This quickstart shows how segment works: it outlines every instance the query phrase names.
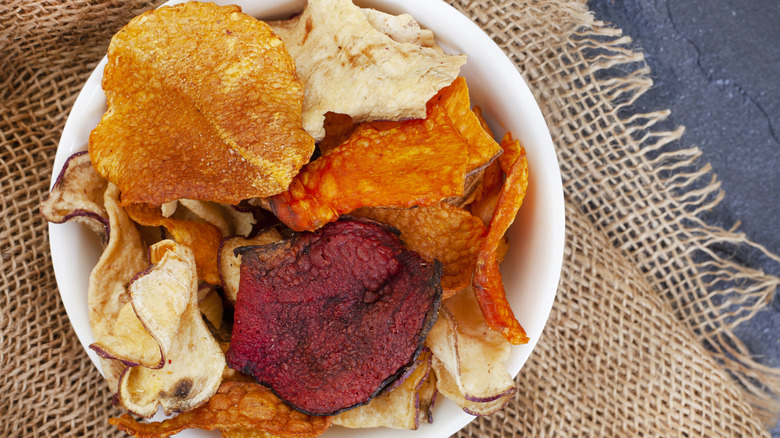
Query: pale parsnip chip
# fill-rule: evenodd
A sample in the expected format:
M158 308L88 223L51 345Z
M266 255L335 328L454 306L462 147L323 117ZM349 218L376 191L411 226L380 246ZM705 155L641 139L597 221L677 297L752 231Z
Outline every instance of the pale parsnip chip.
M222 326L224 310L222 300L219 294L214 286L206 283L203 283L198 290L198 306L204 318L218 331Z
M223 288L226 296L230 302L235 303L239 287L241 256L234 253L235 249L240 247L254 245L265 245L280 241L283 239L279 232L274 228L270 228L249 239L238 236L229 237L223 240L220 249L218 259L219 270Z
M94 170L89 156L86 151L75 153L67 159L50 192L46 199L41 203L40 210L45 219L54 223L75 222L84 225L102 237L103 243L107 244L109 223L103 200L103 196L108 182Z
M148 418L155 414L159 403L167 414L177 411L187 411L205 402L218 390L226 364L222 350L203 321L198 305L198 281L193 253L187 247L165 239L150 248L151 267L133 280L128 289L134 310L148 332L158 344L163 359L161 367L151 368L140 366L129 366L120 378L118 401L128 410L140 416Z
M476 415L485 415L501 408L517 390L511 375L506 371L505 363L509 356L511 347L504 337L487 326L476 302L471 288L467 288L444 302L439 317L426 342L434 356L433 367L436 372L438 390L465 410Z
M89 156L83 151L68 158L49 196L41 205L41 211L47 220L57 223L75 221L85 225L102 236L105 247L89 278L88 293L89 322L95 341L90 347L101 357L101 367L110 389L116 392L119 377L127 364L143 364L147 366L158 366L161 361L159 350L153 338L146 333L129 304L130 298L125 288L134 276L147 266L145 245L135 225L119 205L119 189L104 179L93 169Z
M398 43L408 43L436 49L441 51L440 47L436 44L433 32L427 29L422 29L412 16L408 14L393 15L373 9L367 8L360 8L361 12L365 15L370 24L378 31L385 34Z
M465 55L446 55L439 49L412 43L395 41L392 37L375 28L363 12L349 0L310 0L303 13L289 21L270 23L296 62L296 70L304 85L303 113L302 118L304 129L318 141L325 136L323 122L328 111L352 116L355 122L378 120L400 120L426 117L426 103L440 89L450 84L457 76L466 59Z
M373 399L367 404L341 413L335 416L333 424L351 428L363 428L384 427L415 430L419 427L420 410L422 406L426 411L429 404L427 400L420 400L420 391L431 370L431 353L425 349L416 360L417 364L409 375L399 384L387 392Z

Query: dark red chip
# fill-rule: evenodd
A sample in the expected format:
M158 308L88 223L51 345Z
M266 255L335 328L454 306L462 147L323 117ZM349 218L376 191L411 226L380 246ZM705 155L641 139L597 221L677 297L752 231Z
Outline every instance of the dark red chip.
M416 253L405 249L392 228L369 220L348 218L327 225L317 231L298 234L288 241L265 246L241 248L242 262L231 345L227 353L228 366L253 376L298 410L315 415L331 415L368 402L402 374L419 353L429 330L435 321L441 300L441 266L438 262L428 263Z

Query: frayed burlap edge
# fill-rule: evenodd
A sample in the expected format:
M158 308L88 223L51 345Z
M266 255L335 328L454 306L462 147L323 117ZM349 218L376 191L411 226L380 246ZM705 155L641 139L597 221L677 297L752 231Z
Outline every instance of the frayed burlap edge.
M780 411L780 370L758 363L734 333L735 328L769 304L780 283L780 279L727 256L738 251L755 251L780 264L780 258L733 229L727 230L711 225L703 216L725 196L709 164L700 163L701 151L695 147L682 147L683 127L672 131L654 131L653 127L670 115L668 110L636 115L631 112L631 105L653 85L650 72L643 55L621 31L594 20L584 4L566 3L529 2L520 9L569 15L568 28L559 25L568 21L557 19L557 35L540 35L539 41L514 38L511 30L493 36L519 66L542 108L558 151L567 199L576 202L591 221L608 235L612 244L636 264L682 322L689 327L711 355L738 384L759 418L768 425L775 425ZM457 4L459 8L474 15L473 4ZM495 12L489 6L481 6L485 17L495 16ZM490 28L495 18L483 18L481 26ZM570 89L560 88L567 79L560 76L569 76ZM527 16L517 18L520 27Z

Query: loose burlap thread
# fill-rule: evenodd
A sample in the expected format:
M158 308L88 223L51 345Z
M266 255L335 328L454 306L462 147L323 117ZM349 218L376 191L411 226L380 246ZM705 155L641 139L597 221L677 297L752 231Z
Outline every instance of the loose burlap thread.
M461 1L450 2L484 29L504 49L526 78L547 120L560 160L566 200L567 239L559 293L545 331L530 359L517 378L519 393L502 412L473 421L459 436L762 436L779 411L780 371L757 364L733 333L734 328L768 303L780 280L727 258L723 249L757 251L780 264L780 260L735 231L713 228L702 216L724 196L708 165L698 163L699 150L680 146L681 129L670 132L653 129L668 113L632 114L630 105L652 85L645 61L620 31L593 20L584 3L560 1ZM105 421L120 412L110 404L111 395L72 331L54 281L45 223L38 213L38 204L48 190L54 154L67 115L83 82L104 54L111 35L135 15L161 2L7 1L0 9L0 144L2 287L0 322L0 416L0 436L121 436Z

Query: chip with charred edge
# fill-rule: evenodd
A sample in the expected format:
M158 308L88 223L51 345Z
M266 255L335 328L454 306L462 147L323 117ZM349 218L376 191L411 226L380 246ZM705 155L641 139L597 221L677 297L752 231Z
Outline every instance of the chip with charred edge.
M426 117L425 104L438 90L452 82L467 59L462 55L448 55L439 49L406 42L398 42L373 26L364 13L349 0L310 0L302 14L289 21L270 23L274 30L281 38L295 60L298 75L305 84L305 95L303 103L303 127L318 141L324 137L323 121L326 113L331 112L350 115L357 122L381 120L401 120ZM385 22L390 27L395 22Z
M89 153L98 172L121 188L123 204L146 202L155 205L182 198L205 200L235 204L246 198L271 195L286 189L291 179L309 159L314 149L314 141L301 127L303 87L295 72L295 64L281 41L267 24L240 12L238 6L217 6L211 3L188 2L183 4L151 10L133 19L111 39L103 80L109 109L89 137Z
M471 289L467 288L444 302L437 322L426 341L426 346L430 349L437 360L435 368L440 382L452 379L452 387L438 388L443 393L449 397L455 392L455 400L461 399L467 402L486 403L501 399L506 400L505 396L516 391L513 379L507 370L505 364L509 357L511 346L500 334L489 329L479 309ZM443 376L442 369L446 370L447 376Z
M465 78L459 76L450 85L440 90L427 104L429 112L433 106L441 106L446 109L448 116L459 131L467 140L469 144L469 156L467 168L467 172L484 167L500 154L502 150L498 143L494 140L490 132L484 129L480 119L471 109L468 88Z
M436 317L441 298L440 278L441 266L438 262L428 263L416 253L405 249L392 228L367 219L345 218L315 231L297 234L290 240L271 245L243 248L240 281L231 344L226 356L230 367L252 375L260 382L269 385L278 396L299 410L316 415L331 415L368 402L403 373L421 351L423 342Z
M397 228L401 233L400 237L408 249L418 252L428 261L439 260L443 266L443 273L441 283L445 299L461 290L469 285L476 265L477 255L480 245L487 233L486 229L479 219L471 215L468 211L443 203L429 206L401 209L379 207L375 208L362 208L355 211L352 215L370 218Z
M419 391L426 380L431 368L431 357L430 352L426 350L421 353L411 374L407 377L397 386L375 398L366 405L340 413L334 417L334 424L350 428L365 428L384 427L415 430L419 428L420 408L426 408L424 400L421 404Z
M198 305L198 278L195 271L195 261L191 250L171 240L164 240L151 247L149 251L151 266L133 279L128 288L133 308L144 327L158 344L162 359L162 366L154 368L132 366L125 369L120 379L117 400L126 410L148 419L157 412L158 404L169 414L194 408L207 401L218 389L226 363L220 346L212 336L201 315Z
M41 212L45 219L54 223L76 222L86 226L103 238L103 245L107 243L108 236L107 229L109 225L106 210L103 204L103 196L106 189L107 181L95 171L87 152L83 151L71 155L66 161L49 194L40 206Z
M220 230L214 225L210 223L191 220L184 220L171 217L164 217L160 208L144 204L131 204L124 207L133 221L143 226L164 226L176 242L188 247L193 251L198 272L198 278L211 284L219 285L220 281L217 263L217 256L222 237Z
M499 266L501 254L500 249L507 229L512 224L525 196L528 183L528 165L524 149L514 142L505 142L508 148L517 146L518 150L515 161L509 166L505 181L499 196L496 208L488 227L488 233L480 247L473 283L474 291L481 310L489 327L500 332L511 344L523 344L529 341L524 329L515 317L507 299ZM510 149L506 156L514 155Z
M236 254L234 249L245 246L258 246L270 244L280 241L283 239L280 233L274 228L270 228L251 238L246 238L239 236L234 236L223 239L219 250L218 261L221 281L226 298L231 302L235 304L239 286L241 258L240 253Z
M328 429L332 421L332 417L310 416L293 410L272 393L270 389L256 383L236 382L223 382L216 393L204 405L161 422L147 423L138 422L129 415L125 414L117 418L109 418L109 423L126 433L137 438L164 438L191 428L222 431L227 436L266 436L286 438L315 438ZM241 432L251 430L261 435L245 435Z
M400 122L383 122L365 123L359 126L346 142L304 167L291 184L289 190L268 199L269 207L284 224L296 231L316 229L360 207L385 206L405 207L434 204L447 197L462 194L468 146L465 139L453 126L442 107L435 106L425 119Z

